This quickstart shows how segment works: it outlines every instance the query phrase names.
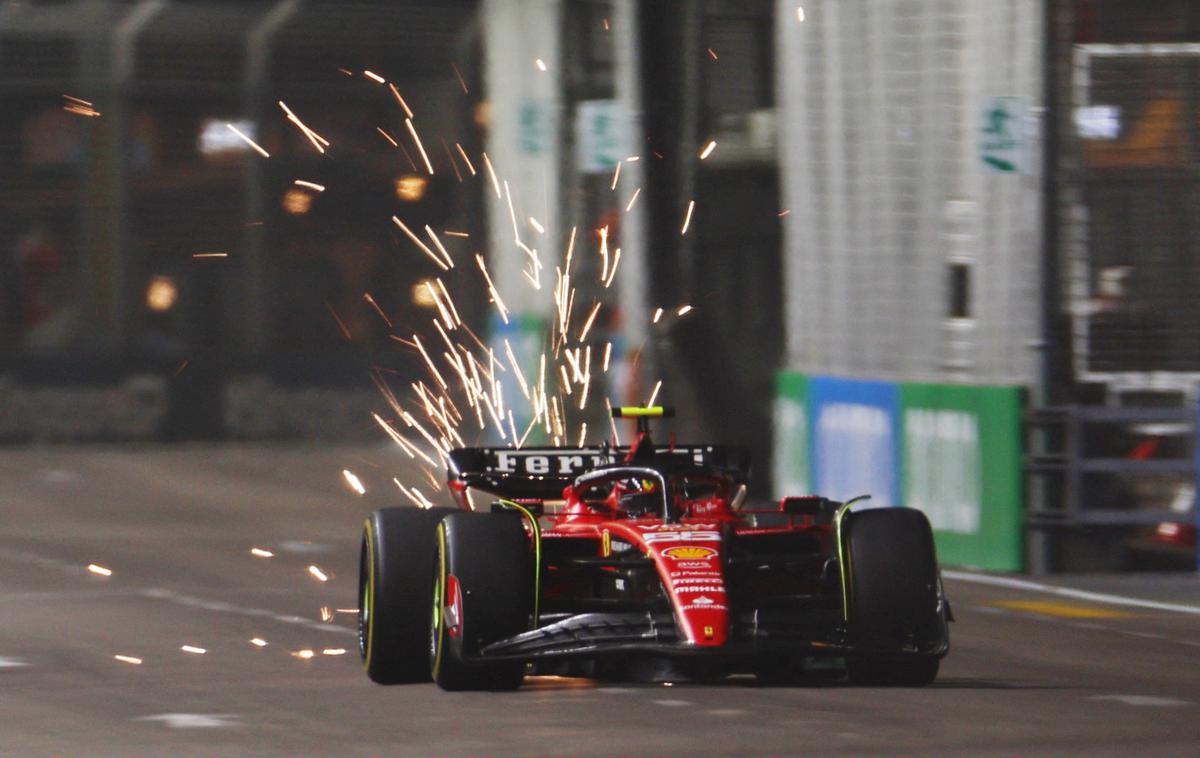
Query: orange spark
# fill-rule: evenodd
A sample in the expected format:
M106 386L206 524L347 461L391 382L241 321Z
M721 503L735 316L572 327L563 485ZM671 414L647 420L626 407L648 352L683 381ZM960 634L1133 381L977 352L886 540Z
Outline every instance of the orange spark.
M405 118L405 124L419 151L429 174L434 175L434 170L427 154L410 118Z
M389 83L389 88L405 113L407 118L413 118L413 113L398 90L395 84Z
M699 154L699 159L702 160L706 159L717 147L717 142L711 139Z
M399 143L386 131L380 127L376 127L377 131L394 147L398 147Z
M475 177L476 171L472 163L460 143L455 142L455 144L459 153L466 165L470 174Z
M691 200L688 205L684 221L680 232L681 236L685 235L689 227L695 205L695 201Z
M232 131L252 148L255 150L265 158L269 158L270 154L249 137L243 133L230 123L226 123L227 128Z

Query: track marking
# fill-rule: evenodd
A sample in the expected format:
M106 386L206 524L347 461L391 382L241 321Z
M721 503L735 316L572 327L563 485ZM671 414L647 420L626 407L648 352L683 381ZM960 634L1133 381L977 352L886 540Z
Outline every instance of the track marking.
M1013 600L991 602L989 605L1006 609L1062 618L1077 619L1122 618L1136 618L1135 614L1115 610L1051 601L1031 600L1027 601Z
M358 631L339 625L315 621L301 616L282 614L267 609L239 606L223 601L210 601L192 596L180 594L163 588L149 588L139 592L142 596L183 606L216 612L229 613L246 616L267 618L277 622L299 626L320 631L356 637Z
M241 726L237 721L238 717L232 714L164 713L134 718L133 721L154 722L160 722L166 726L173 729L202 728L220 728Z
M1126 705L1142 707L1175 707L1193 705L1190 701L1175 698L1129 694L1114 694L1110 695L1092 696L1085 699L1092 701L1107 701L1118 702Z
M1200 616L1200 607L1182 604L1159 602L1124 596L1078 590L1009 577L950 570L945 570L941 573L945 578L980 584L1004 587L1051 594L1080 600L1194 615Z

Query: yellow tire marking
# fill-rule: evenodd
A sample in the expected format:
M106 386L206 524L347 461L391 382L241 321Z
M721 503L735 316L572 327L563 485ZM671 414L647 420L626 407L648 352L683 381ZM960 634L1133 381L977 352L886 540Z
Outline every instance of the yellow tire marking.
M368 572L367 592L365 598L360 598L360 603L364 601L368 619L364 663L364 669L369 671L372 659L373 637L374 639L373 629L376 615L372 607L375 594L375 573L374 569L375 557L375 550L370 518L363 524L368 546L367 554Z
M440 522L437 528L440 562L438 584L434 591L435 599L433 611L437 627L436 634L437 644L435 656L431 669L431 676L436 681L439 673L443 650L445 646L445 625L441 606L445 601L446 579L446 561L445 532L444 527Z
M1083 619L1094 618L1136 618L1136 614L1099 607L1052 601L1039 601L1035 600L1023 601L1014 600L993 602L987 604L995 607L1061 618Z

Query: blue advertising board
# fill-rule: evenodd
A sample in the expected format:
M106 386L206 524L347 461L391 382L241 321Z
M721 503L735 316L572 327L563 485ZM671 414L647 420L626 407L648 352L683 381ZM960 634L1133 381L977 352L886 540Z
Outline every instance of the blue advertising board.
M869 493L873 498L868 505L878 507L898 504L900 499L898 414L899 406L899 387L893 383L810 376L807 387L810 416L810 451L814 491L838 501Z

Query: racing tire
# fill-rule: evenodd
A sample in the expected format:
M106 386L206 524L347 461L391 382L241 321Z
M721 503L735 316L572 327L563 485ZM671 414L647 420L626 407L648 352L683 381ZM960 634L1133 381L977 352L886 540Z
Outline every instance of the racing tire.
M431 602L431 588L426 578L433 555L434 536L439 522L456 508L436 508L425 510L408 507L379 508L368 517L364 526L360 552L358 630L359 650L368 678L379 684L430 682L430 673L426 651L428 609Z
M850 514L843 525L848 597L848 631L851 646L860 651L846 658L848 677L853 684L892 686L926 686L937 677L945 625L939 605L939 578L932 531L926 516L919 510L895 507L866 510Z
M443 690L515 690L522 684L525 671L525 661L480 662L478 658L483 646L528 630L533 591L533 575L530 564L529 541L521 519L518 515L460 512L447 515L437 527L432 564L433 572L428 639L429 665L433 679Z

